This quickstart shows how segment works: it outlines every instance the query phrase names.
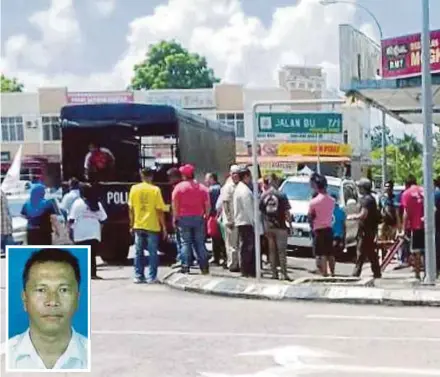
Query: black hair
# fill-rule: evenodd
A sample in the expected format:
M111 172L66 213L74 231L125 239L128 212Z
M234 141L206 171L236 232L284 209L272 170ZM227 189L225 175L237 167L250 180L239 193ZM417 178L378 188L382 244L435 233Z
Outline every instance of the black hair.
M179 178L179 179L181 178L181 174L178 168L177 167L173 167L169 169L168 168L167 175L168 177Z
M315 184L319 190L323 190L327 188L327 182L326 177L318 173L314 173L311 175L310 182Z
M217 183L218 183L218 174L216 173L208 173L209 176Z
M97 188L97 187L98 186L85 183L81 185L80 190L81 195L89 209L93 212L97 212L99 209L99 196Z
M75 177L71 177L69 181L69 185L70 189L74 190L79 188L79 182L77 178Z
M148 167L146 167L141 170L141 176L144 178L152 178L154 176L155 172L156 171Z
M240 170L239 175L239 179L242 180L247 177L251 176L251 171L247 167L244 169Z
M56 262L69 264L73 268L76 280L79 287L81 279L80 269L78 259L68 251L63 249L53 248L44 248L37 251L33 252L31 256L27 261L22 275L23 289L25 289L29 278L29 273L32 266L36 264L48 262Z
M405 184L408 188L409 187L413 185L417 185L417 180L415 176L411 174L407 177Z

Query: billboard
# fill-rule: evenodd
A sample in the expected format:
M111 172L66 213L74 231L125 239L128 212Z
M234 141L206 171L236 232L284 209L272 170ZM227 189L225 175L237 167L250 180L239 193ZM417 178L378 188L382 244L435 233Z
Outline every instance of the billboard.
M421 75L421 34L413 34L382 40L382 76L386 79L391 79L411 77ZM431 72L436 73L440 72L440 30L433 30L430 35L431 57Z
M67 103L72 104L86 104L109 103L115 103L134 102L134 96L132 92L126 91L116 91L112 92L69 92L67 95Z
M376 79L381 67L381 51L380 46L362 32L347 24L343 24L339 26L339 58L340 80L340 89L343 91L349 90L352 86L353 80L372 80Z

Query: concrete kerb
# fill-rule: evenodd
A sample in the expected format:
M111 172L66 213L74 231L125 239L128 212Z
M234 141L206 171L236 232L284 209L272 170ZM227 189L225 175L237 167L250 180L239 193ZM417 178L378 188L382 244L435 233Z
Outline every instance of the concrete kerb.
M387 289L364 286L357 286L313 284L274 284L262 282L258 283L251 279L203 276L199 275L186 275L173 271L163 278L163 283L172 288L188 292L249 299L280 300L292 301L297 300L303 300L325 302L359 304L399 306L425 306L440 307L440 290L414 289Z

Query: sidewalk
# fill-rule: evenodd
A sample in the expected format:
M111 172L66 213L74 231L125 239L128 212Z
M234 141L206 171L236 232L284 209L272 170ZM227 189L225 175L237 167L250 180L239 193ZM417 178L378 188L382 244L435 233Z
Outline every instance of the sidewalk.
M211 266L211 273L207 276L200 275L197 268L192 269L189 275L180 274L176 269L163 278L164 283L173 288L192 292L224 296L254 299L289 300L311 300L342 303L363 304L400 305L425 306L440 306L440 280L436 286L428 286L415 279L411 268L395 269L396 265L390 265L384 273L382 279L373 279L368 262L364 267L361 279L350 277L353 268L353 264L338 263L336 267L336 278L324 278L315 273L315 263L314 259L296 258L288 258L289 275L293 282L278 281L270 279L271 274L268 265L264 265L263 276L258 283L256 279L242 278L239 273L232 273L220 267Z

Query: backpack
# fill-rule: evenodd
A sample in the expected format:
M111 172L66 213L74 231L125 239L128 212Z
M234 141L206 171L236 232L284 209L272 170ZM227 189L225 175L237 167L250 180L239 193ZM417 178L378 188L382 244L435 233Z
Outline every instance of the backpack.
M279 216L279 209L280 205L278 196L273 193L269 193L264 199L264 213L267 217L271 218L275 218Z

